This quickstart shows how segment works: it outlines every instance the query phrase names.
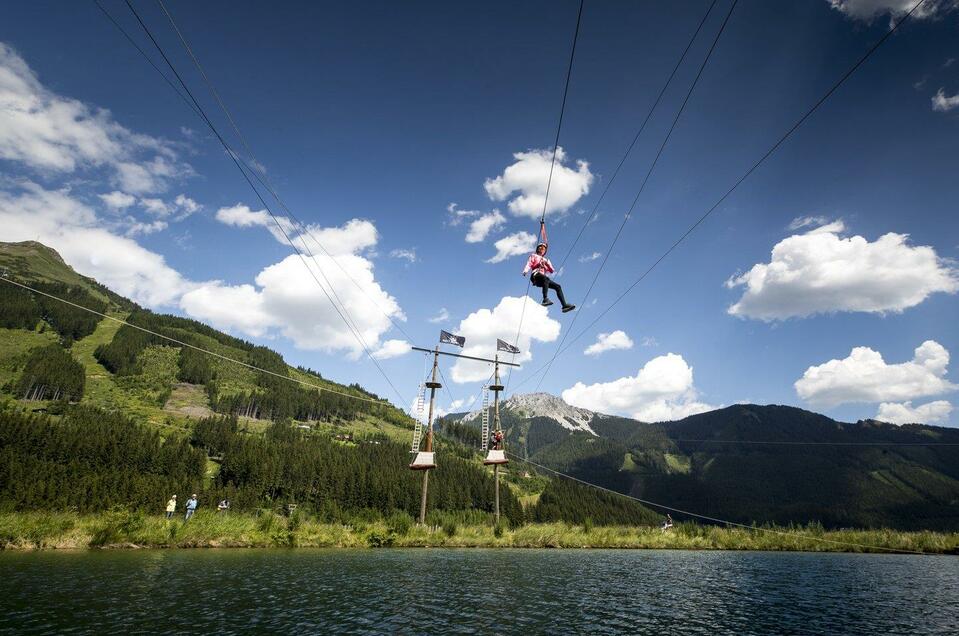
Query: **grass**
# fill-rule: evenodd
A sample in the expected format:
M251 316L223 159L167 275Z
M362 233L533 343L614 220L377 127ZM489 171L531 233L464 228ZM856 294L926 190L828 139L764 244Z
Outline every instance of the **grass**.
M239 513L222 514L202 510L186 523L180 513L172 519L121 510L93 514L39 512L21 513L0 513L0 549L72 549L114 547L191 548L200 547L323 547L578 548L864 552L901 551L959 555L959 533L905 532L890 530L847 530L825 531L817 526L787 528L735 529L681 523L665 534L658 528L643 526L572 526L564 523L530 524L514 529L495 530L490 523L462 523L453 515L438 516L433 526L416 526L407 513L395 513L384 520L356 519L346 523L324 523L298 512L288 519L266 511L259 515Z

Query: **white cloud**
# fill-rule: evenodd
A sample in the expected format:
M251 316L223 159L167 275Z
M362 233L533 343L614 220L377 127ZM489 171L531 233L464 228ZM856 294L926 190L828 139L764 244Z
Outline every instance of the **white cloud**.
M814 226L818 227L829 223L829 219L824 216L805 216L794 218L788 226L789 231L795 231L810 226Z
M918 0L827 0L831 7L841 12L852 19L868 22L875 18L888 14L891 21L897 19L908 12L916 6ZM919 19L935 17L953 10L959 7L959 0L926 0L912 15L913 19Z
M88 106L81 101L60 96L45 88L23 59L10 46L0 43L0 134L0 158L15 161L45 174L68 174L82 168L105 168L109 170L110 179L125 192L139 194L164 190L171 179L193 175L192 169L178 159L173 144L161 139L134 133L115 121L109 111Z
M440 324L446 322L450 317L448 310L443 306L436 315L428 319L428 322L435 324Z
M411 344L404 340L394 339L384 341L381 346L372 353L373 357L379 360L388 359L399 357L411 352Z
M299 348L331 352L345 350L355 357L362 355L363 348L317 284L317 278L326 289L331 284L370 351L379 349L381 338L392 325L390 318L404 320L405 316L396 300L385 291L375 279L372 262L358 253L341 253L350 247L356 252L375 245L377 233L371 223L354 219L339 227L315 228L313 234L332 252L332 256L313 250L314 258L305 260L310 270L296 254L259 272L255 280L256 285L231 286L218 282L208 283L182 297L181 307L190 315L224 329L236 329L252 336L259 336L278 333L290 339ZM218 210L217 218L225 223L242 226L262 225L263 213L253 212L244 206Z
M679 354L670 353L649 360L635 376L626 376L610 382L587 385L580 382L562 392L562 398L571 405L603 413L622 415L649 422L675 420L694 414L712 410L718 407L698 401L693 381L693 370Z
M937 400L913 408L911 400L903 403L896 403L884 402L880 404L875 419L886 422L896 424L920 423L925 424L941 422L947 419L954 407L946 400Z
M471 396L466 399L457 399L452 401L449 406L449 412L456 412L464 407L468 408L476 402L476 396Z
M288 217L277 216L275 221L266 210L253 211L247 206L239 203L233 206L220 208L214 218L227 225L245 228L258 226L266 228L278 242L288 246L287 236L301 249L305 246L308 252L317 255L329 255L334 256L357 253L376 245L378 241L378 233L374 224L367 220L353 219L338 227L323 227L315 225L302 226L295 223Z
M168 223L160 220L148 223L139 222L134 219L129 219L130 224L126 232L127 236L147 235L162 231L168 227Z
M582 256L578 259L580 263L584 263L594 261L600 258L603 255L599 252L594 252L591 254Z
M447 207L448 216L447 225L452 226L459 226L464 220L478 216L482 213L476 210L467 210L459 209L457 203L450 203Z
M510 200L507 207L515 215L538 219L543 212L552 159L552 150L532 150L525 152L518 152L513 155L516 161L505 169L502 175L485 181L484 186L488 196L495 201L507 200L515 192L520 193ZM575 169L564 164L567 155L562 148L558 148L550 186L546 215L566 211L588 192L594 178L586 161L577 161Z
M584 354L595 356L607 351L614 350L627 350L633 347L634 343L624 331L617 330L610 333L602 333L598 334L597 341L584 350Z
M191 198L183 194L180 194L175 198L174 202L180 212L182 217L188 216L200 210L203 207Z
M928 339L915 349L913 360L898 364L887 364L880 353L867 347L853 347L849 356L842 360L834 359L820 365L809 367L794 385L798 395L803 399L815 405L828 408L847 403L906 401L950 392L959 388L945 378L949 359L949 352L937 342Z
M140 198L140 205L148 212L156 216L163 217L168 216L171 212L171 210L163 200L158 198Z
M860 235L847 238L839 236L844 228L840 220L803 234L790 236L773 247L770 263L757 264L744 274L730 278L726 283L727 288L746 287L743 296L727 310L732 315L769 321L842 311L878 313L899 312L919 304L935 292L955 293L959 288L959 270L937 255L932 247L910 245L906 234L887 233L872 243Z
M395 249L390 252L390 257L394 258L407 260L410 263L414 263L418 261L417 253L415 248L411 249Z
M30 181L21 181L8 190L0 190L0 225L3 229L3 241L37 240L55 249L68 264L81 274L92 277L113 290L141 304L153 307L174 305L181 294L196 286L166 264L164 257L140 246L131 239L116 235L103 227L92 209L70 196L69 190L48 190Z
M959 107L959 94L949 96L945 96L944 89L940 88L935 96L932 97L932 110L940 112L947 112Z
M641 339L641 346L646 347L655 347L659 345L659 344L655 337L646 336Z
M496 338L515 343L522 353L515 355L515 362L522 363L532 359L531 346L533 341L552 342L558 338L560 331L560 323L550 318L546 309L527 296L517 297L505 296L494 309L478 309L461 321L455 333L466 337L465 355L490 358L496 353ZM492 372L491 365L459 359L453 366L451 372L452 381L458 383L481 381L486 380ZM518 338L516 331L521 327Z
M509 235L495 242L494 246L497 251L495 255L486 261L489 263L498 263L514 256L528 254L533 251L537 243L537 237L528 232L521 231L516 233Z
M491 212L483 215L471 222L470 226L465 238L465 241L469 243L483 242L490 233L502 227L506 223L506 219L497 209Z
M190 316L207 322L221 329L238 331L253 337L265 337L271 328L277 327L277 320L266 307L262 293L252 285L244 284L231 286L225 285L220 281L211 281L185 294L180 300L180 307Z
M113 192L97 195L112 211L120 211L130 206L137 201L134 196L118 191L113 191Z

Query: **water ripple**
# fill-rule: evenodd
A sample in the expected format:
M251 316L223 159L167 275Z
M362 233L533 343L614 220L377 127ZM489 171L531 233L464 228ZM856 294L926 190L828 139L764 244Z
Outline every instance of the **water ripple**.
M0 632L70 634L196 632L238 634L255 632L383 634L455 633L460 634L629 634L672 631L688 634L959 634L959 561L954 557L768 553L568 550L421 550L361 551L335 550L218 550L0 554Z

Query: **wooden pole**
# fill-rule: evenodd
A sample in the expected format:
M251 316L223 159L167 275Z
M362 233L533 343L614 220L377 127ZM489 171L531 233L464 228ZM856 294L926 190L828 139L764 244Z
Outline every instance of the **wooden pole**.
M499 465L497 463L494 467L495 501L495 524L498 525L500 521ZM494 391L494 431L501 431L499 408L499 391ZM495 355L494 362L494 385L500 385L499 372L499 365L498 354ZM501 443L505 446L505 440Z
M434 350L434 359L432 371L432 386L430 388L430 398L428 414L428 420L426 436L426 452L432 452L433 422L434 409L438 366L439 348L438 344ZM429 470L424 470L421 498L419 522L422 526L425 523L427 500Z

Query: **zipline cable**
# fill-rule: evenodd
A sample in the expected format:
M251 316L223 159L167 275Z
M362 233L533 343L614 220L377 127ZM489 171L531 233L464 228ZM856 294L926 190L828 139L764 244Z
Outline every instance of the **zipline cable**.
M582 330L563 348L557 351L550 362L570 348L638 285L701 224L767 159L871 56L883 43L905 23L926 0L919 0L911 10L894 23L892 27L849 69L843 74L821 98L801 116L799 120L780 137L732 186L650 266L586 327ZM521 386L548 368L548 364L542 366L521 381L517 387Z
M519 461L524 461L529 464L564 478L602 491L638 502L645 505L715 523L761 532L850 547L894 553L903 553L923 555L927 554L926 552L902 548L894 548L837 540L751 525L717 518L669 506L616 491L581 479L539 464L531 460L522 458L507 451L506 454Z
M648 182L674 131L677 124L689 101L728 23L739 0L733 0L727 13L682 102L655 156L648 169L637 193L625 215L596 272L582 301L584 307L608 260L646 187ZM579 312L577 312L563 336L552 357L546 365L546 370L537 383L536 392L544 380L578 318Z
M379 364L362 337L359 331L343 313L340 308L323 285L301 251L290 237L284 225L277 217L247 174L237 157L205 112L158 42L140 16L133 7L129 0L124 0L127 6L177 79L200 113L204 121L220 142L241 174L271 217L279 230L298 256L337 313L354 336L370 359L400 400L401 404L405 403L405 399ZM321 276L326 279L325 273L318 267ZM327 283L335 295L334 290L327 279ZM349 312L344 305L343 310Z
M685 48L677 61L655 100L644 118L642 123L624 152L623 156L607 181L601 194L561 261L558 270L562 269L589 224L596 215L605 197L626 161L631 154L635 146L678 71L716 4L719 0L713 0L697 26L696 30L690 38Z
M92 309L57 296L34 288L26 284L16 281L4 276L0 276L0 280L28 291L66 304L76 308L168 341L180 346L189 348L216 358L242 366L252 370L288 380L295 383L313 388L319 391L339 395L343 397L395 408L388 401L359 396L328 388L324 386L258 367L248 363L183 341L129 322L111 315Z
M291 217L301 234L300 238L306 249L304 236L309 237L337 266L340 270L394 326L409 339L413 339L392 316L377 303L343 266L337 258L328 251L309 229L309 225L301 222L279 196L275 189L269 176L249 164L230 148L229 152L238 158L248 171L262 186L268 190L280 206ZM195 115L203 121L203 116L181 91L163 72L114 17L101 5L99 0L93 0L100 10L141 55L149 63ZM259 163L226 107L221 102L221 107L231 122L241 142L246 148L252 161ZM219 102L219 95L212 86L208 85ZM205 75L197 60L195 60L200 72ZM171 22L176 30L176 25L168 13ZM311 258L316 261L315 257L311 253ZM181 41L186 39L181 34ZM184 42L190 52L189 45Z
M304 248L309 252L304 236L308 236L370 302L375 307L408 339L413 339L388 312L382 308L315 236L310 230L309 225L301 221L281 199L268 173L264 170L259 170L255 167L264 165L257 158L246 138L240 130L231 112L227 107L172 15L162 0L156 0L158 5L166 16L169 22L215 100L226 117L240 142L252 161L254 167L246 166L270 193L280 206L298 226ZM310 252L310 257L319 265L314 255ZM345 309L345 305L336 294L337 299Z
M562 101L554 140L554 144L545 194L543 208L540 220L540 240L544 240L545 234L545 218L548 205L548 201L562 127L575 55L581 23L585 0L581 0L578 11L566 76ZM524 292L520 318L513 343L514 349L518 345L532 281L532 275L530 275ZM510 383L513 367L510 367L507 372L506 387L507 392ZM515 353L512 353L510 361L515 362Z

